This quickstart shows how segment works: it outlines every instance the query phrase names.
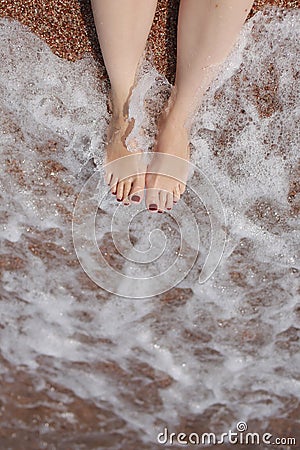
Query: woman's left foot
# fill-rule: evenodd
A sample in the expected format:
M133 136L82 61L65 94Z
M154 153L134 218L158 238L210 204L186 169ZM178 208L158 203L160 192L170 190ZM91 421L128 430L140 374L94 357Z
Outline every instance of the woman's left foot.
M174 203L177 203L185 190L188 173L190 154L188 131L182 122L176 119L169 114L160 120L157 139L153 157L147 169L146 180L146 205L147 209L153 212L161 212L172 209Z

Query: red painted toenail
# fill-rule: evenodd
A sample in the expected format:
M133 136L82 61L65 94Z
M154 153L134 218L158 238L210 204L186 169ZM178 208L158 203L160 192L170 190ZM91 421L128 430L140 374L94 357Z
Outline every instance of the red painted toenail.
M163 211L159 210L158 209L158 213L163 213Z
M138 195L134 195L131 197L132 201L137 202L141 201L140 200L140 197Z
M122 201L122 199L118 199L117 197L117 201L120 202Z
M149 206L149 210L157 210L157 205L155 204L150 204Z

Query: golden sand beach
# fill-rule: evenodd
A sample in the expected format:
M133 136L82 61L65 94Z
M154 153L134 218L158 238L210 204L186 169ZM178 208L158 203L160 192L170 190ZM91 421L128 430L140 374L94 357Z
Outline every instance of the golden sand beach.
M89 0L52 0L45 2L40 2L36 0L19 1L9 0L0 0L0 17L9 17L26 25L47 43L55 54L63 58L73 61L80 58L87 52L91 52L97 57L101 57ZM158 70L162 73L167 75L172 81L175 70L176 46L176 29L179 0L159 0L157 9L149 39L149 48L153 53L154 61ZM249 17L268 5L286 8L299 8L299 0L256 0L250 13Z

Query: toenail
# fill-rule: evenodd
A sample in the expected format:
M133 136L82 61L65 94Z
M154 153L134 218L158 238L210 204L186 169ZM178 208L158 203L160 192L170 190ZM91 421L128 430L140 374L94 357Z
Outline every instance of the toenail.
M117 197L117 201L120 202L122 201L122 199L118 199Z
M158 213L163 213L163 211L159 210L158 209Z
M112 192L112 195L116 195L116 192Z
M131 199L133 200L131 201L138 202L140 201L140 197L137 195L133 195Z
M124 201L124 205L127 206L129 206L129 203L125 203Z
M171 208L167 208L167 210L171 210Z
M149 206L149 210L157 210L157 205L155 204L150 204Z

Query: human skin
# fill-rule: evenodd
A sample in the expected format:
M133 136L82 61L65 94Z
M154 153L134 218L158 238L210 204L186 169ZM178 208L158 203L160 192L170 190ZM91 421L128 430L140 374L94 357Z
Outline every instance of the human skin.
M201 103L203 96L232 48L240 32L242 26L252 6L253 0L181 0L179 9L177 43L177 61L175 83L168 103L159 121L154 157L147 168L142 157L143 149L136 148L134 154L126 148L125 140L130 131L130 124L128 120L128 105L139 64L142 58L158 0L91 0L100 45L111 85L111 93L110 97L112 114L108 132L105 161L107 165L106 180L117 199L127 205L132 201L141 202L146 187L146 206L151 212L170 210L184 192L187 175L187 162L190 157L189 136L193 115ZM178 179L165 175L171 161L161 155L174 155L174 173L181 169L181 175Z

